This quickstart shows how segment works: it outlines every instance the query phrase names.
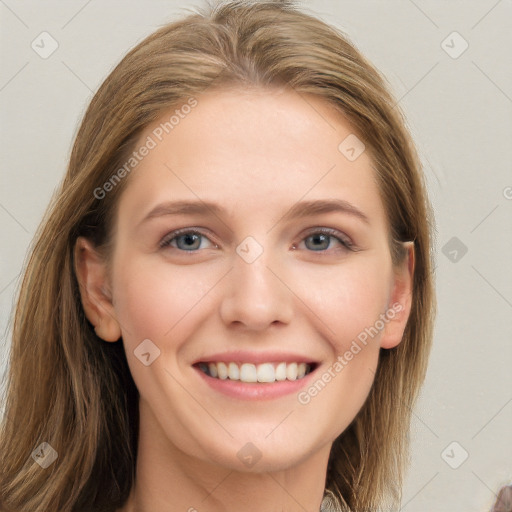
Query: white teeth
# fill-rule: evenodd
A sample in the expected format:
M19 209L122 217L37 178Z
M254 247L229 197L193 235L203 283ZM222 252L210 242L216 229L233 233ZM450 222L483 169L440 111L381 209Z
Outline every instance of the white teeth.
M224 380L228 379L251 383L270 383L287 380L292 381L303 378L311 371L311 366L305 363L287 363L283 362L277 363L264 363L257 365L250 363L239 364L234 362L226 363L224 362L212 363L203 363L199 366L208 376Z
M297 363L292 363L287 365L286 371L287 379L293 381L297 379Z
M222 362L219 362L218 364L217 362L218 378L223 380L227 379L228 375L228 372L226 364Z
M282 362L277 365L275 372L275 379L278 381L282 381L286 380L286 363Z
M210 375L213 377L217 377L218 375L217 369L217 365L214 363L209 363L208 367Z
M270 363L266 363L258 365L257 370L257 378L258 382L275 382L275 371L273 365Z
M239 380L240 378L240 370L237 364L232 362L228 364L228 373L229 379L234 380Z
M240 380L244 382L257 382L257 372L256 367L254 364L250 364L246 363L247 364L242 364L240 371Z

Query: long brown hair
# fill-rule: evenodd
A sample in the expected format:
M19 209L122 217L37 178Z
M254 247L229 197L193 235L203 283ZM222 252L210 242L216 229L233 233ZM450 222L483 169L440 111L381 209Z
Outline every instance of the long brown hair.
M96 193L129 158L143 129L162 114L213 87L287 85L299 93L311 93L325 100L352 124L372 157L376 178L390 224L390 247L395 265L400 259L400 241L415 241L415 267L411 313L401 343L393 349L382 351L370 395L352 424L334 441L327 470L326 497L340 511L369 511L399 499L403 473L408 455L408 432L412 408L425 375L432 337L435 304L432 268L433 219L419 160L402 114L388 90L388 84L343 33L293 5L292 0L225 1L190 14L157 30L129 52L111 73L94 96L78 131L66 174L47 211L34 240L15 308L3 423L0 440L0 500L4 510L40 512L114 511L123 505L134 482L138 431L138 393L129 370L122 343L103 343L85 317L74 270L73 250L77 236L85 235L107 254L119 197L130 178L125 177L100 199ZM58 453L56 461L44 470L31 454L45 442Z

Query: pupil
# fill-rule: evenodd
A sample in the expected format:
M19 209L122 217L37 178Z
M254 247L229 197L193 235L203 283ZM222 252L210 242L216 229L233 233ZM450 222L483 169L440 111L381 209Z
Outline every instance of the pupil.
M197 240L199 238L197 234L185 234L187 235L183 235L185 242L186 245L188 246L192 246Z
M313 244L318 248L318 243L321 244L323 243L325 249L325 242L329 243L328 236L329 235L321 234L315 234L317 235L312 235Z

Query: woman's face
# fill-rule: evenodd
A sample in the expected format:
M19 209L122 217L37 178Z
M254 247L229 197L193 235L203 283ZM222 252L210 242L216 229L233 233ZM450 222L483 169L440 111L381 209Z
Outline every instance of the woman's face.
M364 403L374 379L380 347L390 348L400 341L406 314L397 303L406 295L391 264L386 215L378 191L369 154L354 136L350 125L319 98L288 91L252 90L210 91L185 104L194 106L171 111L146 129L135 149L148 148L132 172L119 202L110 285L113 299L113 314L118 321L131 372L140 393L141 423L161 446L172 447L186 456L240 470L264 471L289 467L328 449L335 438L350 424Z

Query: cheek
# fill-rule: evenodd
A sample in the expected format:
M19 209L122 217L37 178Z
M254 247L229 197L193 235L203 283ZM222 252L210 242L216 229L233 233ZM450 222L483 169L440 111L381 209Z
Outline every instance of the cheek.
M350 349L352 341L360 338L364 340L366 332L373 345L377 346L380 333L376 334L373 328L382 326L378 321L381 314L385 312L389 293L389 271L382 261L374 257L366 257L362 256L345 265L341 264L338 268L321 269L315 273L304 273L302 278L297 278L301 284L301 297L307 297L306 303L320 320L317 324L324 337L328 340L337 354L341 354ZM368 335L369 330L373 335Z
M388 296L389 274L385 266L370 258L361 258L350 265L341 265L337 271L330 270L323 275L318 275L302 280L304 297L308 297L306 303L319 318L315 326L330 347L330 357L320 368L316 379L298 395L298 400L303 408L304 422L313 417L321 424L326 426L325 436L333 439L348 427L363 405L369 393L374 380L380 351L380 315L385 312ZM313 282L317 283L316 288L312 287Z
M123 341L130 346L136 345L146 338L156 340L161 345L172 340L174 346L188 334L183 331L193 325L194 312L216 282L215 275L207 271L204 280L193 265L180 268L164 262L156 262L149 258L136 260L127 257L119 262L114 286L116 302L115 308L123 333ZM164 350L164 345L159 349Z

